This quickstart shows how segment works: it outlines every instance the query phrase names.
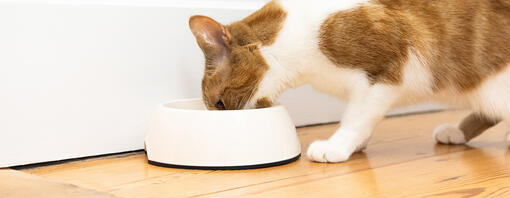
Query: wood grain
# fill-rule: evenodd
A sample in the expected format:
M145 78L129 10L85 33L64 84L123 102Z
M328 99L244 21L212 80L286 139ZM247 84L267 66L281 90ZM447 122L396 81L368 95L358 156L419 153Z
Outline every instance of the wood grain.
M102 192L82 188L75 185L56 182L32 175L12 170L4 169L0 169L0 197L3 198L115 198L115 196Z
M388 118L379 125L366 152L354 154L349 162L337 164L323 164L310 162L304 157L294 163L278 167L254 170L238 171L208 171L169 169L148 165L144 154L116 158L93 160L27 170L25 172L51 179L111 193L120 197L287 197L488 197L510 197L510 152L504 141L505 133L510 127L504 124L497 126L465 146L437 145L432 140L432 130L438 125L444 123L455 123L470 113L463 111L453 111L392 118ZM335 131L337 125L324 125L299 129L298 132L304 151L313 140L326 138Z

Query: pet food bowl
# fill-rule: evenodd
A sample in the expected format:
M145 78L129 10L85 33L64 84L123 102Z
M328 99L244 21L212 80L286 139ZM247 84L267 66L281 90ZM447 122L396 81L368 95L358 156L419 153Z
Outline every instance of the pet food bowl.
M189 99L171 102L160 105L157 115L150 125L146 138L146 149L149 163L153 165L175 168L226 170L261 168L287 164L300 158L300 144L296 134L295 127L286 110L283 106L278 106L261 109L226 111L207 111L201 99Z

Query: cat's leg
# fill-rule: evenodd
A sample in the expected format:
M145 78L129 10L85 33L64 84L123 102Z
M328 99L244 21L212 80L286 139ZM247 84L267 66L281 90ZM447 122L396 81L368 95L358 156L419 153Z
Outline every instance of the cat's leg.
M327 140L321 141L316 141L309 146L307 154L310 159L317 162L342 162L348 160L351 154L364 148L370 137L374 127L384 116L391 107L394 102L399 99L400 95L398 89L394 87L383 85L374 85L364 91L356 90L357 92L352 95L348 104L341 123L341 127L336 132L336 133Z
M439 126L434 130L433 137L436 142L444 144L464 144L483 133L483 132L499 123L500 121L499 119L495 119L489 118L484 115L480 113L473 113L463 119L459 126L455 126L448 124L444 124Z

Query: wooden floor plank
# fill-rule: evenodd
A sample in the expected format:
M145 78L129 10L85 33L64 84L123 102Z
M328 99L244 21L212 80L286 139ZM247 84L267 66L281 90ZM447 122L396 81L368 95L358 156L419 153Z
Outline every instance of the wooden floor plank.
M6 169L0 169L0 197L3 198L115 198L115 196L99 191L87 189L74 185L56 182L22 172Z
M331 174L298 180L294 179L262 185L257 185L219 193L214 193L204 197L257 197L336 197L348 194L348 197L423 197L435 195L449 196L462 192L483 197L494 192L510 188L510 172L506 158L510 159L510 155L504 151L505 147L482 149L473 149L462 152L457 152L401 163L344 174Z
M458 146L436 145L431 138L432 130L438 125L446 122L455 123L470 112L462 111L446 112L409 116L386 119L379 125L366 151L354 155L349 162L337 164L323 164L310 162L304 157L294 163L285 166L255 170L237 171L204 171L171 169L152 166L147 164L145 155L136 155L123 158L104 159L60 165L29 170L27 172L55 180L66 182L111 193L120 197L189 197L194 196L217 197L236 197L249 195L256 197L286 197L290 194L294 197L308 197L314 193L326 196L331 195L351 197L400 195L405 196L419 195L424 197L429 196L449 196L456 193L487 195L500 195L508 193L508 174L510 163L508 150L504 143L504 134L510 127L501 124L475 140L467 146ZM313 140L326 138L334 132L337 126L333 124L299 129L298 132L304 151Z

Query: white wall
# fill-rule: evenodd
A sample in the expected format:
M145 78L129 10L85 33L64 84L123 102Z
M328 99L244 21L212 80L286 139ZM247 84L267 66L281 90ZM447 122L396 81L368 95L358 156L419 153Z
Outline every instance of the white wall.
M158 103L170 100L200 96L200 83L203 67L203 57L188 29L188 17L193 14L209 15L225 23L241 18L263 4L264 0L243 1L225 0L221 1L127 0L88 0L78 1L62 0L44 1L26 0L12 1L0 0L0 167L73 158L142 149L146 124ZM311 124L338 120L344 105L336 100L314 92L307 86L284 94L282 101L288 108L297 125Z
M0 54L1 78L0 129L0 167L141 149L143 144L145 125L150 118L157 104L168 100L200 96L200 82L203 68L202 55L187 27L188 16L198 13L216 16L220 21L230 21L248 14L254 8L206 8L205 4L195 8L170 4L105 4L88 2L80 5L74 1L45 3L23 2L18 3L0 2Z

